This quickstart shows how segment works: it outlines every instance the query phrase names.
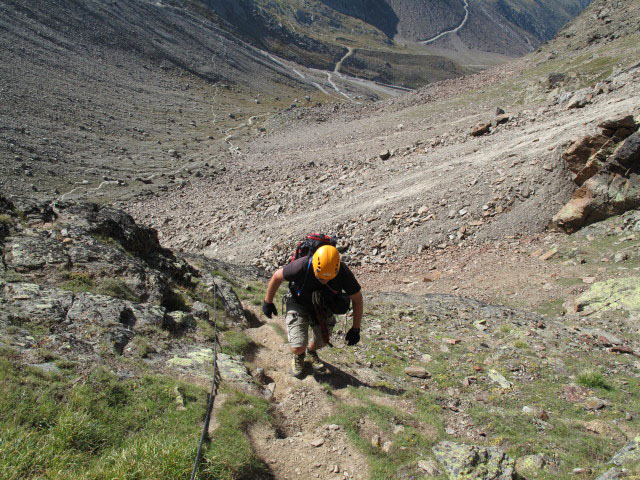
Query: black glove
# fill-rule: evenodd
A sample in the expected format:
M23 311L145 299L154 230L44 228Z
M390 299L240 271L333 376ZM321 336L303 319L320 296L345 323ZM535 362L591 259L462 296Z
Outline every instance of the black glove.
M360 329L358 328L352 327L347 333L345 337L348 346L352 346L357 344L360 340Z
M278 313L274 303L272 303L264 301L262 307L262 311L267 318L271 318L273 313L273 315L278 315Z

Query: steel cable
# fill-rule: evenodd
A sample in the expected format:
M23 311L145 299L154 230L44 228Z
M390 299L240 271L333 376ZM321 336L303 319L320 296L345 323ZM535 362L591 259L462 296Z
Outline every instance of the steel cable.
M213 284L210 288L214 294L214 298L213 307L214 311L213 315L214 333L213 362L213 373L211 389L208 395L207 409L198 447L196 457L194 462L190 480L195 480L198 467L202 457L202 448L204 443L207 438L213 406L221 378L218 368L217 361L217 347L219 342L217 324L217 312L218 288L214 280ZM226 306L226 300L222 294L219 296Z

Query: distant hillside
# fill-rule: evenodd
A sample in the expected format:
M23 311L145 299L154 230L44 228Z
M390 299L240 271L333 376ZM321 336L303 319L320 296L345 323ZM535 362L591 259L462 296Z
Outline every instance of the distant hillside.
M589 4L590 0L527 1L523 0L481 0L470 2L463 0L310 0L303 2L288 0L276 2L268 0L205 0L203 4L234 34L251 43L306 66L330 70L346 47L371 51L379 51L389 55L387 62L394 66L383 75L371 74L376 62L364 62L360 71L354 67L357 62L351 62L350 74L367 78L385 78L385 81L414 87L447 77L452 70L464 73L463 65L468 64L476 68L485 68L532 51L540 44L551 39L562 26L577 15ZM432 68L439 60L429 57L423 57L429 73L421 76L419 72L405 66L416 63L414 56L434 53L458 64L453 67L446 65L442 72L434 72ZM420 43L435 39L426 47ZM406 60L401 55L410 55Z

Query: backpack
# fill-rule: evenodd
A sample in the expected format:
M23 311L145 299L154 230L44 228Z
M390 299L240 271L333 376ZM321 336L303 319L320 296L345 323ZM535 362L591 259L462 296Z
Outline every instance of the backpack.
M291 259L293 261L302 257L311 257L317 249L324 245L330 245L335 247L337 243L337 239L324 234L313 233L306 235L304 240L298 244ZM350 298L345 294L339 294L326 285L322 293L324 307L335 314L346 314L350 307ZM300 293L305 285L299 286L292 283L290 286L290 291ZM307 266L307 274L309 270L309 263Z
M313 255L318 248L324 245L336 246L336 238L323 234L315 233L307 234L303 241L298 244L291 259L293 261L299 258Z

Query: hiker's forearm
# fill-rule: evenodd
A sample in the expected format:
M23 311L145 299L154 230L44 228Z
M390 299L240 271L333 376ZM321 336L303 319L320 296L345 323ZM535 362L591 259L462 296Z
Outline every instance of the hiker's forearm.
M265 302L272 303L275 295L278 289L284 280L283 271L282 267L275 272L271 278L269 282L265 296Z
M353 303L353 322L352 327L357 328L361 328L361 325L363 313L363 297L361 292L359 292L350 296Z

